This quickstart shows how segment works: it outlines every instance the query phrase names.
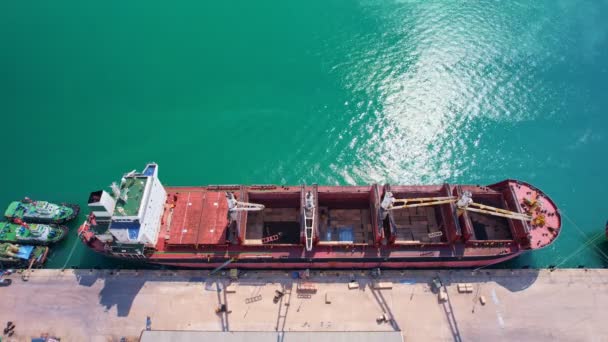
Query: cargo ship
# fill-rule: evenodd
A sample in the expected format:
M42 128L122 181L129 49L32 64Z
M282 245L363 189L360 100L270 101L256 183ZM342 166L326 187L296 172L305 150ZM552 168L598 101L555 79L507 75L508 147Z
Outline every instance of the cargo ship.
M404 185L330 186L308 185L291 186L269 185L217 185L186 187L164 187L158 178L158 164L150 163L140 172L132 171L123 175L119 183L112 183L110 191L101 190L92 192L88 198L89 215L78 231L80 239L90 248L109 257L184 268L300 269L427 268L482 267L506 261L528 251L540 249L549 245L558 237L561 227L561 216L554 202L540 190L525 182L509 179L488 186L447 184L414 186Z

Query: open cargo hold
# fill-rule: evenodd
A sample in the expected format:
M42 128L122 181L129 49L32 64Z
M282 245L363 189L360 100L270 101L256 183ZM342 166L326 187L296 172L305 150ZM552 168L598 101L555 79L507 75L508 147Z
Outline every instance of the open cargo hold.
M376 226L373 214L376 202L376 187L371 186L369 187L353 187L346 192L344 188L339 191L326 187L322 187L318 193L319 217L318 223L319 237L319 243L322 245L339 244L374 244Z
M455 239L456 232L458 230L454 221L454 207L453 203L446 203L432 206L416 206L390 211L388 217L384 219L383 225L386 231L390 231L391 241L398 244L446 243ZM395 198L407 200L414 200L422 198L438 198L450 196L448 185L438 186L410 187L406 186L386 186L387 191L391 191ZM415 200L412 204L419 205Z
M263 210L247 212L245 238L245 244L299 244L301 237L301 195L299 190L278 192L270 190L266 191L257 191L253 190L247 192L246 198L248 202L259 204L264 206Z
M465 235L467 241L475 242L476 241L513 241L513 229L511 221L505 217L488 215L481 213L470 211L462 212L458 219L459 224L465 228L467 232ZM515 211L518 208L512 208L505 200L505 191L508 195L512 192L509 188L502 192L493 190L489 188L481 188L466 186L462 186L455 189L455 195L461 194L464 191L470 191L475 198L475 202L485 205L505 210Z

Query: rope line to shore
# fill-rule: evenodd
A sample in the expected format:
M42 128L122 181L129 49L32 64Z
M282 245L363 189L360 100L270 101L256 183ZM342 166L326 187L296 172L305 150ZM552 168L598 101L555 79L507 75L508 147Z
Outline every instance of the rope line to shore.
M584 244L568 256L561 262L557 265L554 267L557 268L573 257L579 254L584 251L586 247L604 236L604 233L598 233L598 234L591 238Z
M78 238L73 245L73 246L69 254L67 259L62 268L63 271L69 262L75 250L75 249L79 242Z
M560 212L561 215L568 220L570 224L574 226L580 235L584 238L586 238L586 236L583 230L569 217L564 212ZM591 247L602 257L604 258L604 261L608 262L608 255L605 254L600 248L593 244ZM601 236L604 233L600 233ZM593 238L596 239L598 238Z

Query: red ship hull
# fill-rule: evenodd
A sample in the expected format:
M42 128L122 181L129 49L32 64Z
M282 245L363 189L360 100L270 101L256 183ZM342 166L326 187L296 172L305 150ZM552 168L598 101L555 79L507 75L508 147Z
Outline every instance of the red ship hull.
M408 261L398 261L391 259L387 261L381 260L376 261L356 259L354 258L350 261L328 261L316 260L312 262L305 261L301 262L255 262L249 263L241 261L234 262L226 266L226 268L253 269L263 270L268 269L355 269L390 268L394 269L413 268L427 269L432 268L473 268L489 266L510 260L521 254L520 252L499 257L491 256L456 260L458 258L442 260L435 258L425 261L416 258L412 258ZM230 259L225 259L224 262L207 262L193 256L185 256L182 258L173 258L170 260L152 257L146 260L146 263L169 266L180 268L207 269L218 268Z
M528 250L539 249L552 243L558 235L561 227L561 217L553 201L540 190L526 183L513 180L507 180L486 187L461 185L417 186L305 187L249 186L166 187L167 196L157 244L142 255L125 254L115 248L111 250L90 231L87 222L80 229L81 239L92 249L115 258L176 267L209 269L220 267L247 269L343 269L384 268L471 268L488 266L509 260ZM535 218L530 222L513 219L487 217L476 213L458 213L453 203L438 205L434 207L409 209L381 216L380 200L389 191L403 198L417 198L433 196L458 196L465 191L470 191L476 200L515 212L529 214ZM315 217L314 245L308 250L305 243L306 235L301 219L304 208L304 195L313 192L318 210ZM233 192L240 201L265 204L265 213L242 213L235 219L229 215L225 197L225 192Z

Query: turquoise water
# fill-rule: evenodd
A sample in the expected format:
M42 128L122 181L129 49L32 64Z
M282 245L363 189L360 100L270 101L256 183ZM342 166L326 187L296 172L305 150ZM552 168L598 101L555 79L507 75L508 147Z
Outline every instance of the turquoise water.
M528 181L547 192L575 224L565 220L561 238L547 249L523 256L506 266L602 267L608 263L600 253L608 253L603 236L608 210L606 177L608 137L608 23L603 16L608 10L606 1L486 1L464 2L434 1L184 1L176 4L162 1L105 1L97 3L63 0L50 2L1 2L0 9L0 100L3 129L0 204L25 196L85 204L89 191L105 187L126 171L142 168L147 161L159 162L161 179L165 185L198 185L224 183L331 184L401 183L406 184L443 182L485 184L512 177ZM120 266L81 247L74 234L52 251L49 267L115 267ZM590 247L578 249L593 237Z

